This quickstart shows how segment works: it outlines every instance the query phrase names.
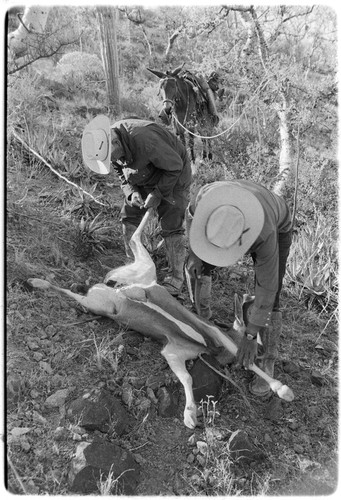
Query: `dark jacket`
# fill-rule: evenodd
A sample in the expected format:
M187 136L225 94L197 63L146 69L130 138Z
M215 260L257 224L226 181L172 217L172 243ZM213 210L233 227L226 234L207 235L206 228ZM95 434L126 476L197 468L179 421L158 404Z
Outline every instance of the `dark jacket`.
M261 232L251 247L246 253L250 253L254 259L255 263L255 303L249 318L249 322L258 326L264 326L268 324L270 319L277 292L279 287L279 260L280 256L279 245L279 234L291 232L291 218L289 209L284 199L270 191L261 185L248 180L234 180L230 181L226 181L226 184L239 186L253 193L262 205L264 213L264 224ZM196 207L191 207L193 214Z
M170 132L166 129L151 121L136 119L127 119L116 122L111 126L119 136L125 152L125 164L120 165L115 163L115 168L121 180L121 187L128 200L132 193L140 190L137 188L142 187L148 192L156 191L159 196L170 203L175 204L173 192L188 189L191 181L191 165L184 145Z
M291 231L291 217L289 208L284 199L259 184L244 180L240 180L236 182L237 184L253 193L260 202L263 208L265 218L263 228L260 234L247 253L254 254L255 260L255 302L249 320L251 323L262 326L268 323L278 288L279 264L279 234Z

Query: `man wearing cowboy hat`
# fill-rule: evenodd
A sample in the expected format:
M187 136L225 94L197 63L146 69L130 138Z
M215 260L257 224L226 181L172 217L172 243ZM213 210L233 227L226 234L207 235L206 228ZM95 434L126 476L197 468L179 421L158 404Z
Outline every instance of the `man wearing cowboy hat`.
M190 275L202 281L204 296L201 300L200 308L206 317L210 316L211 270L216 266L223 267L233 265L246 253L250 253L254 262L255 278L255 300L248 316L248 324L237 354L237 361L247 368L254 363L257 353L257 333L261 337L264 353L259 364L264 371L273 377L274 363L278 353L278 343L282 325L282 317L279 308L279 297L291 243L291 220L289 208L283 199L259 184L245 180L234 180L211 183L201 188L187 212L187 223L190 247L187 268ZM250 391L257 396L267 396L270 392L270 386L262 379L256 375L250 385Z
M183 285L183 270L186 253L185 239L183 223L189 199L189 191L191 180L191 166L185 147L172 133L154 122L137 118L122 119L111 125L108 117L99 115L87 125L82 135L82 152L85 165L95 172L104 175L109 173L111 163L119 176L125 197L121 213L124 240L127 256L131 254L128 242L139 224L146 210L150 207L156 208L161 225L161 233L164 239L170 272L163 284L172 295L178 295Z

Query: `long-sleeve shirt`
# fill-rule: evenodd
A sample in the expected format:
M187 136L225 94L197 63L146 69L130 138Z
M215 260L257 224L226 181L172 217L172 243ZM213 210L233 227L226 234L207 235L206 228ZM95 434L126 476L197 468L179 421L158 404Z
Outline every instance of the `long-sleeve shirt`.
M156 191L159 196L170 203L175 204L173 193L176 190L188 189L191 181L191 165L185 147L177 137L164 128L151 121L136 119L127 119L116 122L111 126L119 136L125 152L125 164L119 165L115 162L115 168L121 180L121 187L127 199L141 186L148 191Z
M279 284L279 240L278 235L281 233L288 233L291 229L291 219L289 209L284 199L260 185L250 181L244 180L235 180L231 181L226 181L226 184L239 186L251 192L259 201L263 207L264 215L264 223L261 232L251 247L246 253L254 254L255 260L255 301L248 322L258 326L266 326L269 321Z

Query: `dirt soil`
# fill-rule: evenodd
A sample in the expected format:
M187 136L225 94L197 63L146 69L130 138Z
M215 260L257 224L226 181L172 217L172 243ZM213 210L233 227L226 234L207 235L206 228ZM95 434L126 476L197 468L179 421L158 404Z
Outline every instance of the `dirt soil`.
M158 343L144 339L137 348L125 344L119 354L113 341L122 330L115 322L105 319L88 321L91 317L70 299L29 289L26 280L32 276L47 279L60 286L70 288L73 283L95 284L102 281L108 270L122 264L124 256L117 211L122 196L118 185L111 185L110 192L113 208L107 219L113 228L113 243L102 252L85 258L78 231L70 199L63 197L63 183L46 170L36 168L34 175L24 168L20 169L21 185L18 189L18 168L10 165L7 182L7 319L6 364L7 399L6 414L8 463L7 474L8 489L14 493L49 494L69 494L68 471L78 440L70 433L68 439L59 442L55 438L55 431L59 426L71 427L64 407L46 408L46 398L58 390L68 388L72 399L95 387L105 387L117 397L122 397L122 384L127 377L143 379L147 376L164 374L167 387L177 393L179 398L175 417L161 418L154 403L145 408L141 403L146 397L146 387L134 388L132 398L126 406L135 423L130 432L117 439L108 435L107 440L114 440L134 454L142 469L137 495L212 495L219 494L326 495L335 491L337 484L338 401L337 358L337 332L335 324L317 311L294 299L284 289L283 296L283 333L274 376L294 390L295 400L289 404L274 395L271 400L261 401L247 393L252 374L234 366L230 367L230 374L247 397L249 404L245 403L239 390L225 380L213 419L200 418L199 426L193 431L183 426L182 417L184 398L182 386L177 382L161 355ZM234 269L217 271L214 276L213 315L229 325L233 320L233 296L234 292L245 293L253 281L250 263L246 261ZM243 429L252 444L260 450L263 458L244 464L231 460L218 475L220 444L227 434ZM207 441L207 429L214 429L217 437L209 452L201 461L192 439ZM189 297L185 289L184 304L189 307ZM230 480L230 485L225 487L219 477ZM95 215L102 209L90 203ZM23 433L18 437L12 430L20 428ZM162 257L156 260L159 271L162 264Z

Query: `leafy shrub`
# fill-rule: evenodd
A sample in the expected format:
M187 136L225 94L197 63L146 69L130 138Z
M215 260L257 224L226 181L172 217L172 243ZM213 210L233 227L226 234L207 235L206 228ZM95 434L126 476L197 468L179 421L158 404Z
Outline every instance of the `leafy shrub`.
M57 64L57 72L58 76L67 89L70 95L70 98L76 98L82 93L87 99L91 99L94 95L97 99L105 86L105 76L102 63L98 57L94 54L90 54L79 52L71 52L64 55Z
M152 118L156 119L161 108L161 103L160 99L157 95L157 89L154 87L146 87L141 84L133 87L130 86L124 82L121 88L121 99L122 109L126 115L129 114L133 114L142 118L146 118L150 119Z
M328 310L337 306L338 296L338 269L337 246L337 231L334 222L321 214L318 214L315 220L307 222L294 237L288 261L286 279L290 292L298 299L304 299L308 306L317 305L323 310Z
M112 225L105 225L106 220L100 212L95 218L91 219L82 217L75 232L75 243L76 241L75 249L76 253L81 260L85 260L94 255L98 255L104 252L108 248L113 245L113 241L117 239L113 237L113 233L114 229Z
M60 60L57 65L57 68L65 79L72 78L76 80L79 79L89 81L89 80L96 81L104 79L104 72L102 63L96 54L90 54L76 51L65 54Z
M7 97L8 123L8 129L12 126L16 126L22 129L35 129L41 127L41 116L44 115L44 101L47 99L52 99L52 94L50 90L41 86L41 78L38 74L33 74L27 73L16 74L8 77Z

